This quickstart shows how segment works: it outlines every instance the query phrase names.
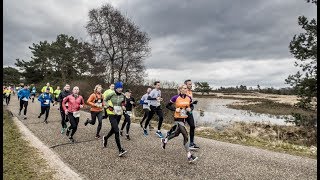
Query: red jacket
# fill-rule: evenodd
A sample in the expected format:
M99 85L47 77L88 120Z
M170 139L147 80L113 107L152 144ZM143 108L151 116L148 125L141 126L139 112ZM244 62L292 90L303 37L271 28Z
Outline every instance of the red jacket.
M82 96L78 95L78 96L76 99L73 94L72 94L68 96L63 99L62 103L62 107L64 111L68 110L68 112L72 112L79 111L80 109L80 105L84 105L84 101ZM65 103L67 103L68 101L68 109L66 108Z

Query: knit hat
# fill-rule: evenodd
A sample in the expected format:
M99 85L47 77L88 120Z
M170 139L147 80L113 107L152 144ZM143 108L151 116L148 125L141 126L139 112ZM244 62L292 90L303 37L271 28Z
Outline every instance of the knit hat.
M47 86L46 90L50 90L49 86L48 88Z
M121 82L116 82L115 85L115 89L119 88L123 88L123 83Z

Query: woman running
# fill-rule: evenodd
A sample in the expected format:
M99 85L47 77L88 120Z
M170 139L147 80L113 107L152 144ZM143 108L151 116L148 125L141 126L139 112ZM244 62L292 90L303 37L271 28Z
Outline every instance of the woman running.
M33 84L33 86L31 90L31 94L32 104L34 101L34 99L36 95L36 88Z
M130 140L129 132L131 121L130 117L132 116L132 108L136 106L135 103L135 99L132 97L131 96L132 91L131 90L127 90L125 94L125 98L126 102L125 101L126 107L125 105L126 110L124 114L124 116L125 118L120 131L120 135L123 136L123 130L126 125L126 136L127 140Z
M107 114L109 118L109 120L111 124L111 129L107 135L103 137L103 147L107 148L107 144L108 138L115 134L115 139L119 152L119 157L123 156L123 155L128 152L121 147L121 146L119 134L119 130L118 125L120 121L122 115L125 110L125 97L122 92L123 88L123 86L122 82L117 82L115 85L115 91L109 94L105 97L105 101L107 108Z
M38 101L41 102L41 111L38 117L39 119L45 112L45 118L44 123L48 123L47 121L50 109L50 102L53 103L53 99L51 94L50 93L50 88L48 88L47 87L46 92L42 93L38 98Z
M8 105L10 101L10 97L12 93L12 91L10 87L7 87L3 92L5 98L6 104L7 105Z
M182 133L184 139L183 143L186 151L187 152L187 156L189 163L196 161L199 158L193 155L192 155L189 147L188 140L188 134L185 126L186 118L188 118L187 112L189 112L193 109L190 108L193 108L192 103L191 105L192 100L190 96L186 95L187 90L187 86L185 85L179 85L178 90L179 94L172 97L170 101L166 106L167 109L174 111L174 121L175 121L174 125L167 134L165 138L163 139L162 140L162 146L164 150L168 140L169 140L175 137L179 136L180 133ZM175 107L172 106L174 103Z
M96 85L94 91L95 92L91 94L87 101L87 102L91 107L90 111L91 113L91 119L90 121L88 117L84 124L86 127L89 122L92 126L93 125L96 123L96 119L98 119L98 123L97 130L95 138L100 138L100 131L102 126L103 112L104 103L103 101L103 97L102 92L101 94L102 89L101 85Z
M61 93L60 86L57 86L57 88L54 92L54 94L53 92L55 104L59 103L58 102L58 98L60 93Z
M147 100L150 93L152 89L150 88L148 88L147 91L147 93L142 96L140 102L140 103L143 107L144 115L140 123L141 128L143 128L143 122L148 118L150 110L149 100ZM151 125L151 123L149 123L149 130L154 129Z
M74 142L73 136L77 130L77 127L79 123L80 113L80 108L83 108L84 102L83 98L80 94L79 96L79 89L76 85L73 89L72 94L64 98L62 102L62 107L65 112L66 116L67 115L71 125L67 128L66 135L69 136L70 132L71 131L72 131L70 136L69 139L72 142ZM68 103L68 107L66 107L66 103Z
M28 88L28 85L24 85L24 88L19 91L18 94L18 98L20 101L19 117L21 114L21 112L24 106L24 119L27 119L26 112L27 114L28 100L30 97L30 92Z

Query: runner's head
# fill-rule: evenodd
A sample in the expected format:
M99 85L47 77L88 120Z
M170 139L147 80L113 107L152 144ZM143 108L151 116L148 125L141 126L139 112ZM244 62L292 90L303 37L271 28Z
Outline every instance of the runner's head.
M60 86L57 86L57 90L60 90Z
M68 84L66 84L64 88L65 91L70 91L70 85Z
M115 85L114 84L110 84L109 89L114 90L115 89Z
M133 92L129 89L127 89L125 93L126 96L130 97L132 93Z
M24 85L24 89L28 89L28 85Z
M48 87L50 87L50 83L49 82L45 85Z
M116 82L115 85L114 89L115 87L115 91L118 91L116 92L121 93L123 89L123 83L119 81L120 82Z
M99 85L96 85L94 89L94 93L101 93L102 89L102 86L98 84Z
M160 87L160 81L155 81L154 84L155 89L158 89L159 91Z
M188 86L187 87L190 91L192 88L192 82L189 78L188 80L185 80L184 84Z
M177 90L178 92L178 93L182 94L186 94L187 90L187 85L183 84L181 85L179 85Z
M50 87L46 88L46 92L49 93L50 93L50 88L48 88Z
M148 95L150 93L152 89L150 88L148 88L147 91Z
M79 93L79 87L76 86L72 88L74 89L72 90L73 94L78 95Z

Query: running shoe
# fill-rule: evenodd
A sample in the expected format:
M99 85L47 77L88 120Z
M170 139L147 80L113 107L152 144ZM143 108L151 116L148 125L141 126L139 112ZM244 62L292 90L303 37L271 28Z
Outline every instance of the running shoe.
M48 124L47 120L44 120L44 123Z
M63 134L65 132L65 128L61 128L61 132L59 133Z
M42 116L40 115L37 117L40 118Z
M107 146L107 140L106 136L103 136L102 140L103 138L103 147L106 148Z
M98 139L100 138L100 135L96 135L95 138Z
M198 147L195 143L193 143L189 145L190 150L195 150L199 149L199 145Z
M126 137L127 140L131 140L130 136L127 134Z
M27 119L27 116L25 114L23 119Z
M189 163L192 163L194 162L199 158L193 155L192 155L189 157L188 158Z
M123 149L121 149L119 153L119 157L120 157L127 153L127 151Z
M148 132L145 128L143 131L143 132L145 136L148 136Z
M124 131L120 130L120 136L123 136L123 132Z
M168 139L166 138L162 138L161 140L162 144L162 147L164 150L167 143Z
M86 127L89 122L89 119L88 117L84 123L84 124Z
M161 132L162 131L158 131L157 130L156 135L158 135L159 138L163 138L163 136Z
M75 141L72 136L71 138L70 136L69 141L73 143L75 142Z

